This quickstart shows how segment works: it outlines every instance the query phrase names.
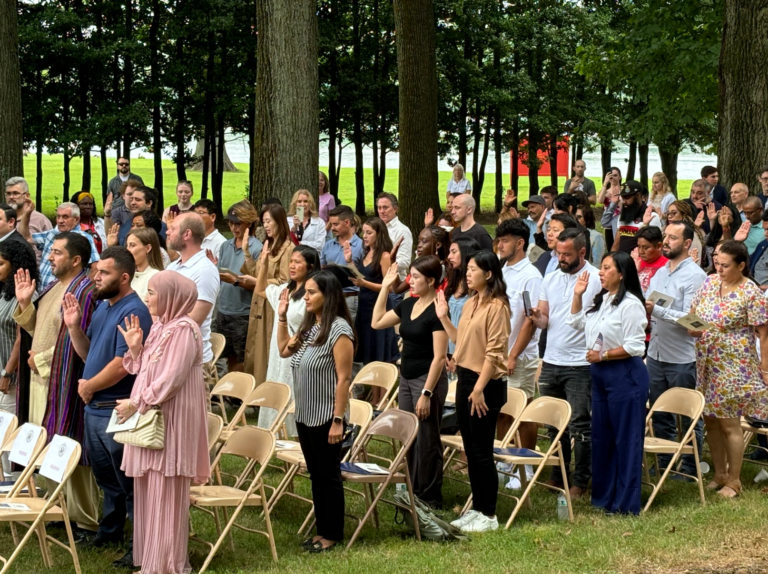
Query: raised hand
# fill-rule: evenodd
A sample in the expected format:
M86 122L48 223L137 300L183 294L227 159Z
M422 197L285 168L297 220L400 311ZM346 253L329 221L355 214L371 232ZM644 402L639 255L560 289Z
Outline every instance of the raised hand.
M351 264L353 261L353 256L352 249L351 245L349 241L346 241L343 245L343 251L345 260L347 264Z
M700 261L699 256L699 252L698 248L693 248L689 250L689 255L696 264L699 264Z
M643 225L645 226L649 226L653 218L654 213L654 209L652 205L649 204L646 209L643 216Z
M733 221L731 211L727 207L723 207L718 214L718 221L723 229L728 229Z
M517 197L515 191L511 188L506 190L506 194L504 200L504 204L509 208L511 208L513 203Z
M637 268L638 267L639 268L640 263L640 259L639 252L638 248L634 248L630 254Z
M79 303L72 293L66 293L62 302L63 319L65 324L68 328L78 328L82 319L82 311Z
M173 222L176 217L175 213L169 210L167 215L166 218L166 224L169 225Z
M104 204L104 208L103 209L105 216L111 216L113 201L113 195L110 191Z
M127 316L125 319L125 329L120 325L118 323L118 329L123 336L125 341L128 346L130 351L134 358L138 357L141 351L143 340L143 331L140 324L139 318L132 314L129 319Z
M751 227L751 222L747 221L742 223L734 237L735 240L742 242L746 240L749 234Z
M716 210L714 202L711 202L707 204L706 212L707 210L707 217L710 221L712 224L717 218L717 210Z
M29 270L24 269L19 269L16 273L14 278L15 284L15 291L16 299L24 310L31 302L31 300L36 290L36 281L30 278Z
M435 305L436 309L436 314L439 319L443 319L448 317L449 310L447 302L443 291L438 291Z
M607 173L604 179L603 186L603 187L607 189L611 187L612 180L611 179L611 173Z
M399 277L398 271L398 267L397 263L392 263L382 281L382 290L388 290L392 286Z
M17 218L20 219L25 218L28 220L35 208L35 205L30 198L25 198L22 203L18 204L17 213Z
M290 301L288 288L284 288L281 292L279 301L278 310L278 316L280 321L287 321L287 314Z
M394 245L392 250L390 253L390 257L391 261L395 261L396 260L399 249L402 243L404 238L400 237Z
M424 226L427 227L431 226L434 222L434 213L432 208L430 208L425 212L424 221Z
M579 275L574 288L574 295L580 297L585 293L589 285L590 275L588 271L584 271Z
M260 262L263 266L268 264L270 249L270 241L266 240L263 246L260 257ZM243 240L245 243L245 235Z
M119 242L119 238L120 224L114 223L109 230L107 238L107 243L109 247L117 246Z
M703 223L705 218L705 212L702 208L697 215L696 220L695 218L694 225L700 228Z
M543 232L543 228L546 221L547 210L545 209L544 209L537 223L537 230L539 233Z

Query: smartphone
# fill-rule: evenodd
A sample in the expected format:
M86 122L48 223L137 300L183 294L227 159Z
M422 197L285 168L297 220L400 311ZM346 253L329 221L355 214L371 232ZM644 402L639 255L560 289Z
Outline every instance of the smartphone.
M523 299L523 303L526 317L532 317L532 308L529 291L523 291L522 295Z
M301 224L304 220L304 208L302 205L301 207L297 207L296 214L297 218Z

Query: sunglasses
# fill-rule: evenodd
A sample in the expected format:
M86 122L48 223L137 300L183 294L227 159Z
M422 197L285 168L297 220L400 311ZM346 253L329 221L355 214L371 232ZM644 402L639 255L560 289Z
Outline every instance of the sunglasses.
M120 166L129 166L130 164L126 162L121 162L117 164Z

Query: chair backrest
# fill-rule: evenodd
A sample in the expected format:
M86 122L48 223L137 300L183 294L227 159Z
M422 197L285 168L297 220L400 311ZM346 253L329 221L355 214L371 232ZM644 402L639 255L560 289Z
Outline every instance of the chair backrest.
M42 430L32 451L30 461L34 461L41 451L45 446L47 442L47 430L42 426ZM9 452L11 451L13 444L23 427L24 426L16 428L8 437L6 441L0 448L0 453Z
M418 419L415 414L397 409L391 409L382 413L375 419L366 432L366 436L381 436L397 440L404 445L406 449L409 448L416 436L418 429Z
M38 427L40 430L37 440L32 448L30 455L30 461L16 481L12 489L6 496L13 497L26 486L30 487L30 492L36 492L33 487L34 483L30 479L36 467L36 463L47 442L48 438L47 432L44 427ZM8 438L6 442L0 449L0 453L11 451L14 443L24 427L24 426L17 428Z
M225 336L219 333L210 333L210 343L212 348L213 356L212 363L216 363L220 358L226 344L226 340Z
M214 413L208 412L207 415L207 431L209 452L211 452L217 443L223 429L224 423L222 417Z
M259 481L270 460L274 455L276 439L274 433L266 429L250 426L237 428L222 447L216 457L212 465L212 470L218 466L223 455L231 455L241 457L249 460L245 470L236 483L240 485L250 471L255 463L260 466L253 481Z
M2 411L0 411L0 427L5 427L5 431L0 436L0 448L2 448L8 440L11 435L15 432L18 426L18 418L13 414Z
M248 406L257 407L265 407L275 409L278 413L282 413L289 405L291 401L291 389L287 384L278 382L266 381L255 388L249 395L245 402Z
M361 434L363 434L373 419L373 406L368 402L356 399L350 399L350 416L349 423L360 426L361 428Z
M45 506L46 508L55 503L62 493L62 489L76 469L82 453L82 446L71 438L55 435L61 442L58 444L69 443L72 447L68 459L63 462L65 466L61 480L57 481L50 475L41 473L47 480L56 485L52 492L49 491L46 497L48 501ZM9 494L9 497L15 497L26 485L33 486L32 482L28 480L33 469L41 467L46 463L46 457L57 455L51 449L54 444L53 442L42 449L33 461L25 470L16 482L13 488ZM31 488L29 492L34 492Z
M564 429L570 422L572 411L570 404L565 400L549 397L539 397L530 403L523 411L517 421L536 423L553 427L558 430Z
M700 392L690 389L674 387L667 390L659 397L652 406L647 418L651 418L654 412L662 412L672 414L676 414L688 417L694 422L701 416L705 403L704 397Z
M226 396L244 401L254 389L256 385L256 380L252 375L242 372L229 372L217 382L211 393L213 395L222 396Z
M527 404L527 397L524 391L518 388L508 388L507 391L508 396L507 401L501 408L501 413L516 419L521 415Z
M390 406L394 401L394 394L391 394L399 379L399 375L397 367L390 363L374 361L364 366L359 372L353 381L350 387L350 396L352 396L352 389L356 386L372 386L384 389L385 393L380 402L376 407L379 410L384 410Z

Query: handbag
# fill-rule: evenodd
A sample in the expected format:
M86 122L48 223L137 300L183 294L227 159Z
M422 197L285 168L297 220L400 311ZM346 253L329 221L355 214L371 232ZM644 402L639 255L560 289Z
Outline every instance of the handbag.
M164 437L165 433L164 420L162 413L159 407L155 406L145 413L141 415L135 428L131 430L122 431L114 433L114 440L119 443L154 450L160 450L164 448Z

